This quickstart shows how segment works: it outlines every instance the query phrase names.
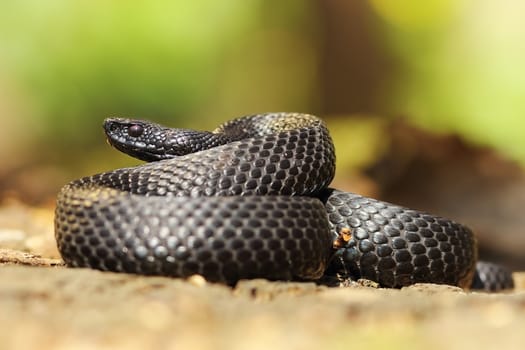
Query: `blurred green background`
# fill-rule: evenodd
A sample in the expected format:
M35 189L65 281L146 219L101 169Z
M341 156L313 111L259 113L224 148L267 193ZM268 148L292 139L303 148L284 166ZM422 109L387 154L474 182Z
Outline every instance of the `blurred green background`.
M0 2L0 160L0 188L3 196L29 191L34 201L52 198L61 185L72 178L137 162L109 149L102 134L101 121L108 116L122 116L154 120L174 126L211 129L225 120L245 114L272 111L298 111L316 114L326 119L332 127L336 143L340 174L353 166L367 164L385 148L378 126L397 117L437 133L455 133L472 145L491 146L503 155L520 163L525 164L525 68L525 26L523 20L525 4L517 0L401 1L288 0L172 1L114 1L23 0Z

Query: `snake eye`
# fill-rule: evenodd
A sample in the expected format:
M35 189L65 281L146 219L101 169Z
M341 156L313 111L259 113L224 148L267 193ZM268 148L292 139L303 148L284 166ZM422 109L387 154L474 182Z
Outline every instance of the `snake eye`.
M144 129L141 125L137 124L132 124L128 129L128 135L132 137L137 137L141 136L144 130Z

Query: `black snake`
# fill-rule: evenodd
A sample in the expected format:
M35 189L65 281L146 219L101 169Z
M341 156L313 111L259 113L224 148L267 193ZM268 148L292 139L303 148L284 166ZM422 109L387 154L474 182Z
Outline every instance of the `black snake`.
M335 155L333 143L324 122L315 116L295 113L268 113L237 118L222 125L213 132L201 132L184 129L171 129L150 122L126 119L106 119L104 127L109 143L120 150L149 163L134 167L115 170L76 180L64 186L58 195L55 219L55 233L60 254L69 266L140 274L185 277L198 273L210 281L232 284L241 279L262 277L273 280L291 280L370 279L385 287L400 287L419 282L441 283L469 287L474 276L477 259L476 240L469 229L453 221L355 194L342 192L328 187L335 173ZM509 273L486 274L482 263L475 279L482 289L510 288L512 281Z

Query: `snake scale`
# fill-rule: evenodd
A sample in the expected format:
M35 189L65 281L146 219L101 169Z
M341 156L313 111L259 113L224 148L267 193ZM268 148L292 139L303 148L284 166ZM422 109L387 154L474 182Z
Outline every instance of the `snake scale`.
M512 287L510 273L497 266L480 263L476 274L477 253L476 240L470 229L454 221L351 193L342 192L328 187L335 174L335 149L325 123L315 116L296 113L268 113L241 117L225 123L212 132L168 128L151 122L118 118L106 119L104 127L109 143L116 148L147 163L134 167L119 169L76 180L64 186L58 195L55 219L55 235L61 256L69 266L130 273L184 277L200 274L210 281L234 285L239 279L264 278L272 280L355 280L361 278L377 281L381 286L397 288L420 282L448 284L469 288L474 277L473 287L495 290Z

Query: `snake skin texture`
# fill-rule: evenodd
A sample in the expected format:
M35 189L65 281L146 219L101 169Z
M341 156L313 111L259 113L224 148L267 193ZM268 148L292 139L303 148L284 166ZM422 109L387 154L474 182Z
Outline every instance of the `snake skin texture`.
M290 114L273 114L248 117L236 122L236 128L248 127L256 119L259 127L252 131L253 136L245 138L245 132L233 132L228 135L242 139L188 155L145 164L137 167L117 170L74 181L63 188L57 198L55 231L58 247L65 262L70 266L89 267L105 270L185 277L199 272L208 279L232 284L243 278L254 278L314 280L319 278L326 267L330 253L331 237L322 203L313 198L289 197L316 193L327 186L335 173L333 144L324 123L314 116ZM222 247L223 254L215 253L212 241ZM133 140L134 154L143 144ZM107 121L107 130L115 129L113 122ZM186 138L176 137L184 143ZM200 263L198 257L207 259ZM133 135L133 129L125 132Z
M331 231L335 234L346 228L350 229L351 237L344 247L340 248L327 273L336 273L353 279L364 278L378 282L385 287L400 287L420 282L430 282L468 287L472 279L473 267L477 257L476 243L472 232L464 226L449 220L384 202L350 193L330 189L326 195L325 204Z
M472 282L471 289L482 290L489 292L494 292L502 290L514 289L514 281L512 277L512 272L503 266L488 262L482 261L478 261L476 265L476 271Z
M272 280L313 279L321 277L328 261L331 243L331 236L321 202L315 199L303 197L299 198L263 196L243 197L212 197L203 201L177 197L166 198L126 196L126 209L119 204L123 197L111 190L102 190L95 196L88 194L88 189L65 191L59 200L69 204L57 210L60 251L65 261L71 266L132 273L186 277L196 274L204 275L210 281L232 284L242 278L264 277ZM83 219L86 224L80 228L79 222Z
M365 197L328 188L335 172L335 151L330 135L323 121L314 116L295 113L267 113L237 118L222 125L212 132L168 128L146 121L123 119L107 119L104 126L110 144L129 155L151 162L136 167L119 169L76 180L65 186L58 195L55 219L55 232L58 248L65 262L72 267L87 267L111 271L181 277L200 274L210 281L234 284L240 279L261 277L276 280L316 280L333 276L342 280L364 278L378 282L385 287L400 287L419 282L443 283L469 287L473 277L477 254L475 238L468 228L449 220Z

